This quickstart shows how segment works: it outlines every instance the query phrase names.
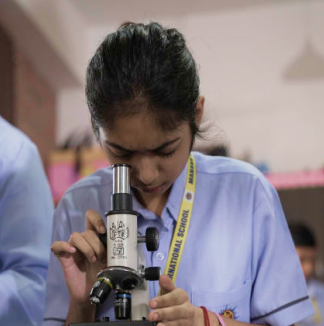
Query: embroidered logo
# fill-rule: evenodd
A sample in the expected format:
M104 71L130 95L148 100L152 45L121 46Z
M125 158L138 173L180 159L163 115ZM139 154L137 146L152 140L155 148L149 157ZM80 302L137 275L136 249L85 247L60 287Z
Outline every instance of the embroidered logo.
M237 317L235 313L235 308L229 308L227 307L223 309L220 313L220 315L222 315L224 317L231 319L237 319L238 315Z

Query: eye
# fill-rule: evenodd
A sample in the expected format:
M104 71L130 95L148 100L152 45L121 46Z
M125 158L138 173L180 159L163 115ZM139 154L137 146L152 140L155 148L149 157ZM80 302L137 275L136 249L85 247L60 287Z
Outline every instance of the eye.
M119 151L117 152L113 151L111 148L107 147L110 152L114 157L119 158L127 159L127 158L131 157L132 153L128 152Z
M170 157L176 152L176 150L172 150L172 151L165 153L157 152L158 155L165 158Z
M124 158L125 159L131 157L132 154L129 153L129 154L118 155L112 152L113 156L115 156L117 158Z

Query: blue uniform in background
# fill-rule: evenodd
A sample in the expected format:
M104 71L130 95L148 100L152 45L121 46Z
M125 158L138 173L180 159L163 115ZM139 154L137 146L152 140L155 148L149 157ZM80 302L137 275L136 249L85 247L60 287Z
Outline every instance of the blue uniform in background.
M308 293L312 301L315 308L316 314L310 317L309 317L296 325L299 326L324 326L324 283L314 279L310 279L307 283L307 285Z
M53 203L50 190L36 146L21 132L0 117L0 325L12 325L17 326L24 325L40 325L43 319L45 290L45 283L49 259L53 214Z
M305 281L277 194L260 172L250 165L233 159L207 156L194 152L197 166L197 184L192 218L176 282L177 286L186 290L192 303L197 306L206 306L208 310L234 317L240 321L283 326L292 324L313 314L314 310L308 296ZM85 231L85 212L89 209L94 209L102 216L111 209L112 177L112 168L100 170L75 184L67 192L57 208L54 222L53 241L68 241L70 236L74 231L81 232ZM145 252L146 266L160 266L163 272L166 263L169 247L177 219L185 185L187 166L174 183L167 202L160 218L144 208L134 199L134 209L140 213L138 220L139 231L144 234L147 227L157 227L160 235L160 247L158 252ZM67 315L69 304L69 298L59 260L52 253L48 278L46 301L45 325L62 325ZM114 318L113 305L113 294L98 310L98 317L107 316ZM158 294L158 282L148 282L151 299Z

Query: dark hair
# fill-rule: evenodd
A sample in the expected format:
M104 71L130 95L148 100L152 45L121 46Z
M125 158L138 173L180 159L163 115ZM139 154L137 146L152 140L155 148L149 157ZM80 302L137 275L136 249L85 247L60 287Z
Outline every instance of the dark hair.
M107 128L112 125L115 119L121 116L132 115L146 110L160 127L170 130L174 129L183 121L189 121L193 137L199 132L195 122L196 105L199 97L199 78L195 62L185 43L183 35L175 29L165 29L160 24L154 22L147 24L126 23L120 26L116 32L106 36L89 63L86 76L86 93L87 101L90 112L93 129L98 138L99 127Z
M289 223L289 227L295 246L297 246L316 247L316 242L315 237L312 231L305 224L301 223Z

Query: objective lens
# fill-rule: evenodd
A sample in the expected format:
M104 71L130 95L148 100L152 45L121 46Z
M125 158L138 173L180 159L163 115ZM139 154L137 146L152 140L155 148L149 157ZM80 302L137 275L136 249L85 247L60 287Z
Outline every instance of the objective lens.
M109 279L104 277L100 277L102 278L98 278L97 282L96 282L91 290L90 295L90 302L93 304L98 305L96 304L101 304L106 300L110 293L113 287Z
M131 294L128 292L120 292L120 291L116 293L115 306L115 315L116 319L130 319L131 317Z

